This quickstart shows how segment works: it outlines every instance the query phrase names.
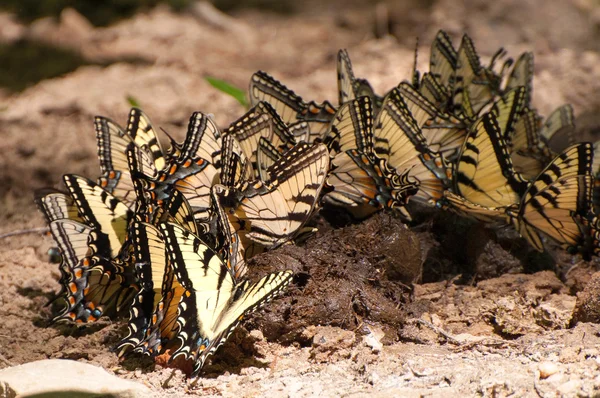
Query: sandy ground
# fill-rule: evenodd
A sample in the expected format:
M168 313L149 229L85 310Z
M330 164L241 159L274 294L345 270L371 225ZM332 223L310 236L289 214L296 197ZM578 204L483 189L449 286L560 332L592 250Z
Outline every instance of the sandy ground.
M324 229L305 248L287 248L257 259L257 266L278 258L312 276L307 286L295 288L234 334L196 385L188 386L182 373L133 358L120 363L110 349L125 329L122 321L105 320L86 328L45 327L51 309L44 306L58 287L58 267L48 262L46 252L53 242L50 237L32 234L1 239L0 254L0 368L45 358L71 358L91 363L150 386L157 396L428 396L592 396L600 394L600 327L594 321L595 284L587 284L597 267L557 253L536 262L527 261L528 251L503 245L501 240L475 238L476 244L458 249L476 256L467 264L445 244L481 235L480 227L439 233L439 226L454 223L434 217L408 232L385 215L373 222L338 230ZM72 13L65 13L59 24L44 19L27 28L12 22L9 15L0 15L0 41L26 36L70 47L95 61L135 58L144 62L116 62L107 67L87 66L65 76L44 81L18 94L0 93L0 233L44 226L32 200L33 189L55 185L66 172L95 177L98 173L92 116L99 114L124 122L129 108L127 97L132 95L156 123L181 140L189 114L196 110L212 113L223 127L243 113L241 105L208 85L202 78L210 74L244 88L253 72L263 68L308 100L336 99L335 54L340 47L349 49L356 75L368 78L379 93L410 77L416 35L422 44L418 63L423 69L429 59L427 45L440 27L445 29L457 39L467 29L484 59L502 45L513 55L529 49L535 53L534 103L543 115L565 102L573 103L577 115L585 115L591 126L598 126L596 111L600 106L600 62L598 32L600 10L592 2L528 1L468 1L461 7L448 0L437 0L426 6L388 3L392 32L400 37L374 38L375 8L369 3L340 12L340 1L323 8L308 7L293 17L245 10L230 17L215 17L201 11L177 15L162 7L107 28L93 28ZM378 273L395 262L380 244L377 257L356 243L365 237L390 236L390 230L400 239L417 239L421 251L415 266L422 268L424 282L411 289ZM371 287L354 291L340 288L335 300L326 296L335 278ZM336 302L339 306L310 316L302 310L317 298L323 303ZM286 329L269 328L287 308L295 316ZM335 257L322 257L332 241L336 244Z

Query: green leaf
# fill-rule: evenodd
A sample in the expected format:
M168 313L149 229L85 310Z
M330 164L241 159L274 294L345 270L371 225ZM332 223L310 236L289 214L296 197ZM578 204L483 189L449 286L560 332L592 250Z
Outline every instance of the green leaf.
M207 76L205 78L207 82L217 89L231 96L237 100L240 104L246 108L248 108L249 104L246 98L245 91L226 82L222 80Z
M126 98L126 99L130 106L138 108L141 108L139 101L134 97L130 95L129 94Z

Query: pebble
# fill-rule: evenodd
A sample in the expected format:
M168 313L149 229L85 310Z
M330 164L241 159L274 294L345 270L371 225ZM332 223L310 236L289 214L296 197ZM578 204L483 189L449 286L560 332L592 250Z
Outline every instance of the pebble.
M558 372L559 370L558 366L555 363L551 362L542 362L539 366L538 368L540 373L540 379L545 379Z

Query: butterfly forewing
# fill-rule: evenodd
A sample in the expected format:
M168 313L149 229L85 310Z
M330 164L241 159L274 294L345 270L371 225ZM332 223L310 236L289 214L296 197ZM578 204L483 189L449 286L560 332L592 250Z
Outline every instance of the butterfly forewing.
M291 239L296 232L304 225L314 210L327 173L329 168L329 156L327 148L321 144L310 145L305 143L299 143L267 170L269 180L264 183L259 181L245 190L239 207L235 212L250 224L248 236L257 242L267 247L275 247Z
M219 165L220 153L222 144L220 131L210 116L200 112L194 112L190 118L187 131L186 138L183 144L178 157L179 161L182 162L186 159L191 159L202 158L216 165Z
M152 125L149 118L138 108L132 108L129 115L127 127L127 132L136 144L139 147L150 155L155 167L156 172L161 170L166 166L166 161L163 150L155 130Z
M523 86L525 90L525 96L524 101L526 106L529 106L531 101L533 88L532 85L534 71L533 54L532 52L524 52L517 60L507 80L505 89L510 90L519 86Z
M355 79L350 59L347 50L338 50L337 65L338 93L338 97L339 105L342 105L347 102L356 98L354 90L355 86Z
M432 43L430 55L430 72L434 78L438 79L442 85L449 86L452 84L451 79L455 72L457 64L458 54L453 45L449 36L444 31L440 30Z
M502 133L493 114L488 112L475 124L472 133L466 140L455 167L453 179L455 184L456 192L471 202L487 207L497 207L508 206L518 202L527 187L527 182L520 177L513 169L508 147L502 137Z
M79 215L78 210L71 197L64 193L53 189L41 189L36 191L34 199L38 207L43 213L48 224L55 220L68 219L80 222L84 221Z
M144 346L152 326L152 315L164 295L161 289L165 273L168 268L164 242L161 234L154 225L135 221L130 228L135 259L137 276L140 286L140 290L135 297L129 310L128 334L118 345L116 349L122 354L128 349Z
M107 235L109 240L112 253L111 257L115 257L121 248L127 237L127 227L131 214L128 208L116 198L108 192L93 182L85 178L74 175L65 175L63 179L79 211L81 217L87 225Z
M257 160L258 174L260 179L266 182L269 178L267 170L271 166L283 156L272 143L265 138L261 137L258 144L257 155Z
M464 142L467 134L467 128L463 122L452 116L442 112L432 103L407 83L403 82L398 87L399 91L411 114L425 139L430 149L443 155L448 159L454 158Z
M510 142L515 130L515 124L519 118L526 104L525 99L526 91L524 87L520 86L509 91L497 101L493 104L491 111L496 117L500 130L505 141Z
M365 154L369 154L373 153L373 113L372 102L369 97L361 97L343 104L338 110L332 122L329 130L325 137L324 142L334 154L342 152L351 149L357 149Z
M378 156L386 158L390 166L394 168L399 175L406 174L420 185L420 189L417 198L425 202L441 198L444 187L441 179L446 179L446 171L441 157L429 149L426 141L421 133L416 121L412 116L397 87L389 93L384 101L382 109L378 116L374 131L375 143L375 151ZM438 176L433 172L439 168Z
M297 121L297 114L306 108L306 103L296 94L281 83L263 71L259 71L254 74L251 79L249 91L250 100L252 105L256 105L261 101L265 101L272 105L275 110L285 123L292 123Z

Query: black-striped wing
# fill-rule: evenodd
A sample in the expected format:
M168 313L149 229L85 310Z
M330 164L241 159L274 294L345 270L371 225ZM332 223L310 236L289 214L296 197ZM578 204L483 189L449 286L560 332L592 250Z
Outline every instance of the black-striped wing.
M234 136L230 134L224 136L223 142L222 169L220 175L220 183L225 186L230 187L239 187L244 183L254 178L254 172L251 160L247 157L240 144ZM259 142L264 139L264 137L260 137ZM258 152L256 155L256 160L258 157Z
M85 229L80 225L71 231L82 232L87 238L87 252L85 257L81 258L75 265L64 268L65 273L61 279L63 283L63 297L66 303L65 308L52 321L68 320L78 323L94 322L104 315L112 315L122 312L130 304L138 289L132 267L117 258L110 258L110 246L106 235L94 229ZM78 256L83 253L83 235L76 238L71 237L66 241L71 247L70 252L74 253L80 250ZM63 222L63 227L68 220L58 220L54 223ZM69 258L69 251L60 250Z
M132 214L128 207L126 206L118 199L98 185L90 180L76 175L63 175L64 182L74 202L78 209L80 217L83 219L85 223L102 234L106 235L110 248L110 258L116 257L127 238L127 227Z
M61 275L60 282L62 287L61 292L56 296L65 298L68 306L69 301L69 297L73 292L78 290L81 285L79 281L84 275L75 275L74 270L78 267L80 262L89 254L88 240L92 230L89 226L77 221L63 218L54 220L49 223L50 229L53 237L59 249L61 256L61 263L59 267Z
M534 70L534 60L532 52L524 52L516 61L506 82L505 90L509 91L520 86L524 87L525 91L525 96L524 101L526 106L529 106L531 101L533 88L533 83L532 85Z
M286 124L295 123L298 119L297 115L306 108L306 104L301 97L296 94L264 71L259 71L252 75L250 83L249 92L250 101L253 106L258 104L261 100L270 104L281 118Z
M527 182L514 171L508 147L502 137L502 132L495 117L492 113L486 113L480 120L476 122L472 132L466 140L456 164L453 175L453 181L455 188L455 192L469 201L482 206L490 208L508 206L519 202L520 198L527 188Z
M150 201L159 204L167 200L175 189L179 190L186 198L194 213L195 218L199 221L204 221L208 219L211 205L210 200L210 188L215 184L219 183L222 158L221 147L223 143L221 136L217 127L209 116L199 112L195 112L190 119L186 139L182 147L179 157L169 162L168 167L161 171L155 179L149 180L147 190L150 197Z
M135 352L153 356L167 352L171 352L178 348L177 329L177 321L178 311L184 290L176 276L167 253L163 234L153 225L142 223L135 223L133 227L132 235L141 244L135 247L137 273L143 288L136 297L130 311L129 330L129 335L118 344L117 349L121 355L130 348Z
M270 179L264 182L259 180L251 184L247 184L241 192L238 205L230 213L230 217L234 218L233 222L244 226L246 236L256 242L268 248L276 247L292 239L308 220L314 211L329 168L329 154L326 147L321 144L310 145L305 143L300 143L286 153L266 171Z
M430 73L424 73L419 84L419 93L438 109L441 113L447 110L450 100L450 90L439 82L437 78Z
M268 102L260 101L238 120L234 122L224 131L224 135L233 135L239 143L245 155L252 163L254 171L257 171L256 160L256 152L258 147L258 143L261 137L268 139L281 153L290 148L295 144L295 137L289 131L285 123L279 116L274 108Z
M216 165L220 164L220 154L222 145L221 138L221 132L209 115L199 112L195 112L190 116L185 140L179 152L177 159L181 164L185 159L193 159L202 158Z
M328 127L336 111L335 107L326 101L321 104L312 101L306 102L299 96L280 82L275 79L263 71L259 71L254 74L251 79L249 91L250 101L253 106L262 101L269 103L280 117L285 124L292 124L299 121L304 121L308 123L310 132L307 142L313 142L317 138L322 138Z
M52 189L40 189L35 191L34 199L38 207L43 214L48 224L55 220L68 219L80 222L84 220L79 216L79 212L72 199L68 194Z
M199 237L208 232L202 228L202 226L197 223L192 209L188 201L182 193L175 188L172 192L168 202L165 207L165 213L169 222L175 222Z
M465 34L462 39L458 54L456 67L453 104L467 117L472 118L478 114L481 109L493 99L494 95L499 90L500 78L491 69L485 68L481 65L480 60L473 43L469 36Z
M443 181L447 180L450 173L447 169L444 159L438 154L430 150L417 123L403 99L398 88L394 88L384 101L382 109L378 116L374 129L375 151L378 156L387 160L389 166L393 168L398 175L407 175L412 180L416 181L419 187L419 191L415 196L416 200L426 203L433 204L442 197L444 186Z
M150 120L140 108L132 108L129 115L127 127L127 134L131 137L138 147L150 155L156 170L159 171L165 167L166 163L166 159L155 129L154 129Z
M538 128L538 117L535 111L531 109L525 109L514 125L514 132L509 142L511 157L515 171L528 180L534 179L543 169L549 162L553 156L551 152L544 142L540 140Z
M376 95L370 83L365 79L357 79L354 75L351 62L347 50L343 49L338 51L337 64L338 90L338 98L340 106L347 102L363 96L368 96L372 101L375 109L375 113L377 113L381 107L383 100L380 96Z
M582 247L586 236L581 224L581 217L587 216L591 205L593 179L591 171L593 149L591 143L581 143L568 148L554 159L530 185L527 190L518 209L510 213L514 225L518 232L530 242L534 248L540 251L544 250L543 244L538 232L542 232L566 248L572 251L577 251Z
M136 200L132 179L129 171L126 151L127 147L133 143L137 146L133 138L115 122L105 117L97 116L95 119L95 125L99 160L102 174L98 179L98 184L112 194L117 197L131 209ZM140 150L139 160L140 164L140 171L149 177L154 177L157 172L151 153L147 152L147 148L143 150L138 146Z
M439 30L431 46L430 59L430 70L431 76L435 78L443 87L452 87L454 75L457 67L458 58L458 54L454 47L450 38L444 31Z
M525 108L526 90L522 85L509 91L495 102L490 110L496 118L499 127L505 141L510 143L515 131L515 124Z
M327 185L334 189L323 197L324 201L333 205L345 207L358 219L364 218L381 208L397 208L402 209L408 202L409 198L416 194L418 190L418 183L409 179L407 174L399 175L391 171L387 164L385 159L379 159L365 154L355 149L351 149L344 152L337 154L331 162L331 171L327 179Z
M240 283L234 280L226 267L216 253L196 237L177 225L168 223L159 225L165 237L167 252L177 278L181 284L182 292L176 320L177 327L176 338L179 342L179 346L172 354L172 359L181 356L194 362L193 376L198 374L208 356L214 353L244 317L275 297L291 282L292 274L289 270L270 274L255 283L245 281Z
M278 151L278 150L270 141L263 137L261 137L258 144L257 155L257 165L259 178L265 182L269 177L267 171L272 165L282 157L282 153Z
M449 114L443 112L427 98L416 90L408 83L402 82L398 87L404 101L407 105L412 115L426 140L429 147L432 151L440 153L447 159L452 159L456 157L457 153L464 143L467 133L467 128L464 122Z
M352 65L347 50L343 49L338 51L337 62L338 99L339 106L347 102L356 98L355 89L355 84L356 80L353 72Z
M540 133L541 136L552 150L556 152L560 152L569 145L574 143L575 141L574 133L575 129L573 109L569 103L554 110L546 120L541 128Z
M213 206L213 213L215 214L217 226L217 243L216 248L227 267L235 279L240 279L247 273L247 260L253 256L264 251L263 247L256 243L246 236L246 231L243 224L246 220L241 220L236 217L230 215L229 210L237 206L237 200L236 195L239 191L233 188L228 188L218 184L213 186L211 194Z
M120 356L130 349L149 354L159 352L161 343L160 334L160 324L163 319L164 309L163 295L167 295L171 286L163 286L163 281L173 277L167 258L162 235L154 225L135 221L130 228L135 261L136 273L139 281L140 289L135 297L129 310L128 335L117 345L116 349Z
M372 103L370 97L359 97L340 106L335 116L323 141L334 155L350 149L356 149L362 153L369 154L373 154L373 121L374 117Z
M391 171L388 167L386 160L375 156L373 141L373 113L372 102L369 97L360 97L342 105L338 110L324 141L335 156L331 162L331 169L326 184L334 189L323 197L325 201L334 205L348 207L358 207L369 206L373 209L360 209L352 209L358 218L370 214L373 210L383 207L401 207L405 205L411 193L415 194L417 187L414 181L409 181L406 174L400 175Z

